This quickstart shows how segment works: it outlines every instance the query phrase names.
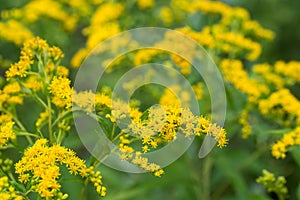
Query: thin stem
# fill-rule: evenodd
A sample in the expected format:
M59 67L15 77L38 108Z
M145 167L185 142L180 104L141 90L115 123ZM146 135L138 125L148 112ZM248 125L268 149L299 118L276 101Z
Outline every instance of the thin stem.
M116 123L113 123L113 125L111 134L111 138L112 140L115 132L116 127Z
M11 172L8 172L8 175L11 180L16 182L15 178L14 177Z
M27 195L31 192L33 191L30 189L24 194Z
M51 113L52 109L51 106L51 100L49 95L47 98L48 106L47 105L48 110L49 114L50 112L48 119L48 125L49 137L50 143L53 143L53 139L52 124L52 118Z
M125 133L121 131L116 137L112 139L112 142L114 142L123 134Z
M74 109L70 109L64 112L59 114L55 121L53 122L52 127L53 127L62 119L68 114L72 112L78 111L82 111L81 110L80 108L72 108Z
M25 127L23 125L17 118L17 117L10 112L5 109L0 109L0 111L1 111L11 116L12 116L13 119L16 124L18 125L21 130L27 132ZM33 144L33 142L29 136L25 136L29 143L32 144Z
M107 155L105 156L98 162L93 166L96 167L100 164L104 162L103 161L109 156ZM110 153L115 153L115 152L118 148L116 145L111 151Z
M0 147L0 150L4 150L10 148L14 148L16 147L10 144Z
M42 133L38 127L37 131L39 134L42 139L44 137Z
M84 193L88 183L88 178L86 178L84 182L84 184L82 188L80 193L79 198L78 200L82 200L84 195Z
M37 138L39 138L39 136L35 134L23 131L17 131L17 135L24 136L29 136Z
M56 143L57 141L57 144L61 144L60 138L61 136L62 131L59 129L57 139Z
M203 167L202 174L203 180L202 184L203 192L203 199L208 200L210 199L210 181L211 169L212 165L211 158L212 157L208 156L204 159L203 163Z
M196 164L192 163L192 161L187 154L184 154L183 158L184 158L186 163L189 168L188 170L190 171L192 176L194 179L196 183L196 184L192 185L195 187L193 187L196 195L196 199L201 199L202 195L202 193L201 189L198 188L201 188L202 182L201 177L199 175L199 169L197 167L199 166Z
M39 97L37 95L33 95L34 99L39 103L46 109L48 108L48 107L44 101Z

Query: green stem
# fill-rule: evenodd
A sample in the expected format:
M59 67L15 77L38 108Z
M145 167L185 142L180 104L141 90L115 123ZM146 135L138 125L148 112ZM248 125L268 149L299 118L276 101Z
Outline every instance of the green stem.
M200 162L200 160L198 160L196 164L192 162L191 158L186 154L185 153L183 157L186 163L187 163L188 169L191 173L191 178L192 176L195 181L197 183L193 185L194 191L195 191L196 199L201 199L202 197L202 193L201 188L200 190L202 184L202 180L200 178L199 173L198 162Z
M114 142L123 134L125 133L121 131L116 137L112 139L112 142Z
M113 125L111 134L111 138L112 140L115 132L116 127L116 123L113 123Z
M48 108L45 102L40 98L36 95L33 95L34 99L39 103L46 109Z
M88 178L86 178L84 182L84 184L82 188L80 193L79 198L78 200L82 200L84 195L84 193L88 183Z
M8 172L8 175L11 180L15 182L16 182L16 181L14 177L11 172Z
M49 95L47 98L47 100L48 106L47 106L49 114L48 120L48 124L49 138L51 144L53 143L53 139L52 124L52 119L51 110L52 112L51 104L51 100Z
M12 116L12 117L14 121L19 127L21 130L27 132L25 127L23 125L17 118L17 117L10 112L4 109L0 109L0 111L1 111L11 116ZM25 136L29 143L32 144L33 144L33 142L29 136Z
M14 148L16 147L10 144L3 146L0 147L0 150L4 150L10 148Z
M17 135L24 136L29 136L37 138L39 138L39 136L35 134L23 131L17 131Z
M52 127L53 127L62 119L68 114L72 112L78 111L82 111L81 110L80 108L72 108L74 109L70 109L64 112L59 114L55 121L53 122Z
M212 157L208 156L203 160L203 166L202 175L203 179L202 183L203 195L203 199L208 200L210 199L210 181L211 169L212 165L211 158Z
M21 192L17 191L17 194L22 196L22 197L26 199L24 200L30 200L28 196L27 198L27 191L26 193L26 194L25 194ZM31 191L30 190L30 192L31 192Z
M57 139L57 143L60 144L61 144L65 135L65 131L59 130L58 136Z

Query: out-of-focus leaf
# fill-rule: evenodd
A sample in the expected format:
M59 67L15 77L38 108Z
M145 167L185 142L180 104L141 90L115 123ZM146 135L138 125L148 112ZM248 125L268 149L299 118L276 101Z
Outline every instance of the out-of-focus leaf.
M300 199L300 181L297 189L297 199Z
M246 180L242 178L241 172L238 172L236 164L238 164L232 161L236 160L234 161L241 160L242 162L243 158L238 155L230 155L232 156L224 157L218 157L217 161L216 159L216 163L219 171L220 170L221 170L225 176L225 177L235 189L237 198L240 199L249 199L248 193L249 194L247 187ZM233 156L238 156L235 158L233 158Z
M290 150L292 151L290 151L294 159L298 165L299 167L300 165L300 147L299 146L295 146Z

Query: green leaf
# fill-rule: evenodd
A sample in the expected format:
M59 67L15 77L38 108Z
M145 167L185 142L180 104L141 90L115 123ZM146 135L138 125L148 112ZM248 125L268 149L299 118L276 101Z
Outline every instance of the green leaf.
M140 118L141 118L142 121L148 119L149 113L149 109L146 109L142 114Z
M300 181L297 189L297 199L300 199Z
M300 165L300 147L299 146L295 146L293 147L292 147L290 151L295 161L298 165L299 167Z
M16 182L17 181L10 181L11 185L19 191L23 192L24 194L26 191L26 190L24 186L24 185L21 184Z

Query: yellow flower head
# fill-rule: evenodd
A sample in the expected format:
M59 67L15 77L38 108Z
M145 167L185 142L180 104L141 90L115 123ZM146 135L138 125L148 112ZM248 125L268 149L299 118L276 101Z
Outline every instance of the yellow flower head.
M10 120L6 121L6 120L3 122L1 122L0 129L0 147L6 145L9 139L10 140L14 140L16 137L15 132L14 134L13 128L14 122Z
M17 200L23 200L24 198L22 196L18 195L18 193L12 185L11 185L7 176L3 176L1 177L0 178L0 199L4 200L8 200L12 199Z
M94 173L93 168L88 168L84 163L84 161L77 157L74 151L59 145L48 146L48 142L47 139L38 139L33 146L25 150L24 155L20 161L15 164L16 173L19 174L19 179L21 182L30 184L32 190L37 192L40 196L47 199L56 197L60 194L60 190L61 186L58 180L60 176L60 171L59 165L65 164L71 174L78 174L83 177L89 179L93 183L97 185L96 189L100 195L106 194L103 192L106 188L102 186L102 177L99 172Z
M68 78L64 77L59 77L55 76L51 82L49 86L50 93L53 95L52 101L57 107L62 108L70 108L72 104L72 89L70 86L70 82L71 82Z

